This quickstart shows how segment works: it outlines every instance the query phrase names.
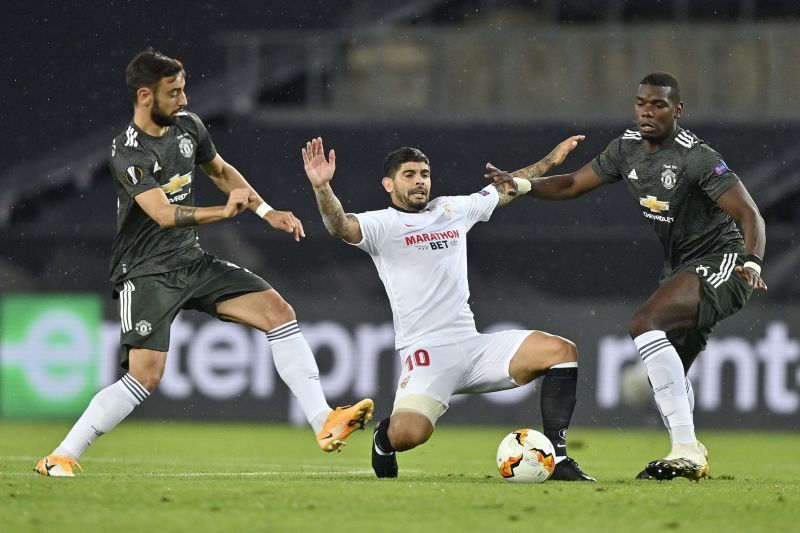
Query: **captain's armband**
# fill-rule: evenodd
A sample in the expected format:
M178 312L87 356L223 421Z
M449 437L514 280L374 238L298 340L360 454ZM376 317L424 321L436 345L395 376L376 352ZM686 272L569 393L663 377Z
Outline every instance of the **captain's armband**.
M181 206L177 206L175 212L175 227L180 228L192 227L198 225L195 215L196 211L196 207Z

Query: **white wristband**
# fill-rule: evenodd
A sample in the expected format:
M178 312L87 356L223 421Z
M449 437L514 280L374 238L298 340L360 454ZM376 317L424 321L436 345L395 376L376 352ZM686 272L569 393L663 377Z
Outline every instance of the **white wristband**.
M749 268L753 270L759 274L760 277L761 273L761 266L755 262L751 261L748 261L743 264L744 269L745 268Z
M259 218L263 218L269 211L273 210L273 209L268 203L264 202L257 207L255 213Z
M515 177L513 179L517 186L518 191L517 194L524 195L528 193L531 189L531 183L529 180Z

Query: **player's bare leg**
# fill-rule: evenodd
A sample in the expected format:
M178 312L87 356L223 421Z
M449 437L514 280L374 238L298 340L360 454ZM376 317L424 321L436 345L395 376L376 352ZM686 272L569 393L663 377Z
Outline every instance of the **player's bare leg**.
M427 414L406 409L394 411L391 417L381 420L376 426L373 437L372 456L372 465L377 478L396 478L398 474L398 467L396 453L409 450L426 442L434 432L434 426ZM425 402L432 403L433 399L425 400L420 397L416 399L425 410ZM434 411L438 408L434 406Z

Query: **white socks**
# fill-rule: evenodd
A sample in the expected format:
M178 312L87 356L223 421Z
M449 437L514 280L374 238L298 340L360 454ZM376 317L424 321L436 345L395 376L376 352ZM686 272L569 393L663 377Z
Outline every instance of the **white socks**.
M667 338L665 331L653 330L642 334L635 338L634 342L644 362L654 393L655 400L662 415L667 420L673 447L684 445L696 446L692 411L687 390L692 390L685 376L682 362L677 352Z
M93 398L87 408L60 445L53 453L57 455L66 455L78 460L88 446L100 436L110 431L133 411L132 410L149 396L149 392L128 373L118 381L98 392Z
M688 376L686 376L685 379L690 411L692 415L695 407L695 399L692 384ZM661 416L663 423L668 430L670 430L669 422L662 412Z
M318 367L309 346L303 337L296 321L292 321L267 332L275 366L279 374L297 399L307 419L316 433L320 432L331 410L326 400L320 384ZM53 454L69 456L77 460L98 437L110 431L124 419L149 396L149 392L130 374L126 374L118 381L98 392L60 445L54 450Z
M274 365L283 381L288 385L316 434L320 432L331 409L326 400L319 378L319 371L313 354L308 344L302 334L296 319L269 331L267 335L272 353Z

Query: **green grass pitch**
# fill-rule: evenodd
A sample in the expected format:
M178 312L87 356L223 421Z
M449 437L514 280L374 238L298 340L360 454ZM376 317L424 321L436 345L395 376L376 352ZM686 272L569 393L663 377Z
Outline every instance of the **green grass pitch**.
M773 532L800 530L800 461L800 434L750 431L734 432L702 431L700 436L711 452L711 479L696 483L681 479L666 482L635 481L633 477L647 462L667 452L667 437L664 431L571 429L570 452L599 483L548 482L541 485L516 485L502 481L493 460L497 444L513 427L455 427L442 423L426 446L399 455L400 477L396 480L375 480L369 464L370 431L353 434L342 454L324 454L318 449L310 430L277 425L221 424L127 421L94 444L81 459L85 471L76 479L41 478L31 472L37 458L52 449L70 427L67 423L29 423L0 421L0 530L9 532L164 531L268 531L377 532L610 531Z

